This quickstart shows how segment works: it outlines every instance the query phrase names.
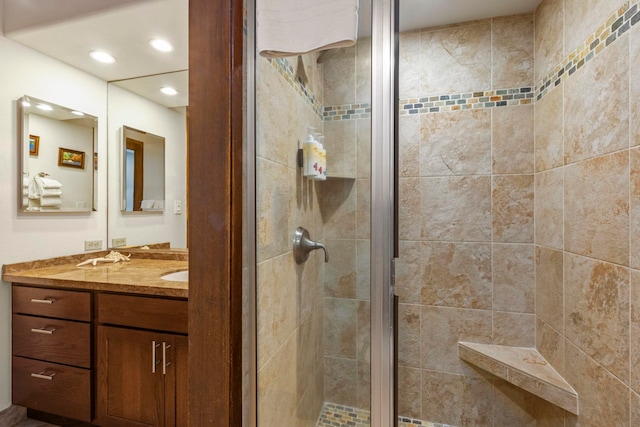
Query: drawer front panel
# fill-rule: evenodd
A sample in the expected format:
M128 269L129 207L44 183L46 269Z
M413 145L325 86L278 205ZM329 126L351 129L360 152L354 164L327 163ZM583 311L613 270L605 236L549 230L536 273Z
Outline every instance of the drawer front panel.
M99 323L134 327L186 334L188 329L188 302L184 300L176 300L101 293L97 295L98 303L97 315Z
M54 319L12 314L12 341L13 355L26 357L87 368L91 368L91 328L89 323L83 323Z
M13 313L31 314L65 319L85 321L91 321L91 294L87 292L72 291L52 289L18 286L14 285L12 288L12 309Z
M13 356L12 361L13 365L12 374L12 389L13 403L40 411L84 421L90 422L92 417L91 410L91 371L83 369L59 365L51 363L36 361Z

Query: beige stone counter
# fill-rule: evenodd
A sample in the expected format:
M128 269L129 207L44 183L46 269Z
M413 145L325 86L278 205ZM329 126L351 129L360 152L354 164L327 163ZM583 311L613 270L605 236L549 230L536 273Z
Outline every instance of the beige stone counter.
M24 263L4 265L2 269L2 280L9 282L60 288L121 292L135 294L188 298L188 282L168 281L161 279L163 275L174 272L188 269L188 261L184 259L155 259L133 253L129 262L107 263L100 263L95 266L91 264L79 267L75 265L83 260L103 256L109 252L102 251L93 253L35 261Z

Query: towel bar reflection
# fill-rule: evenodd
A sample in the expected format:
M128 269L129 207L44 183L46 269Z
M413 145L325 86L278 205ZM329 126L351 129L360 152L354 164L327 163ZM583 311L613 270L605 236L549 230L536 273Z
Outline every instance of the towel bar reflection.
M297 264L304 263L308 258L309 254L312 250L321 249L324 251L324 262L329 262L329 256L326 247L322 244L311 240L308 230L302 227L298 227L294 233L293 250L294 258Z

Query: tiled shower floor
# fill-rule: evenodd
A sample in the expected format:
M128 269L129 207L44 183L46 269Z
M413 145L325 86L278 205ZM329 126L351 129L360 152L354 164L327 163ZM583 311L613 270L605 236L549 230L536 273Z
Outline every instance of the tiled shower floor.
M336 427L370 427L370 415L369 411L357 409L331 403L325 403L317 423L315 427L323 427L327 426ZM435 423L399 416L399 420L398 427L410 427L414 426L433 427L455 427L447 425Z

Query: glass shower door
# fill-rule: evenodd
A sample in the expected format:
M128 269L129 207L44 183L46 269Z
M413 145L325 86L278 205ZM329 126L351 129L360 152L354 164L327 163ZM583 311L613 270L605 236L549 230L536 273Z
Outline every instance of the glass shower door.
M297 427L330 425L339 418L346 426L349 421L368 426L370 403L370 317L369 246L370 151L371 119L370 38L363 35L353 47L309 53L298 57L270 59L255 56L256 112L256 240L257 426ZM326 181L304 176L298 155L303 143L313 131L326 149ZM307 229L310 239L325 245L328 256L327 262L323 250L310 251L307 261L297 264L293 252L294 235L299 226Z

